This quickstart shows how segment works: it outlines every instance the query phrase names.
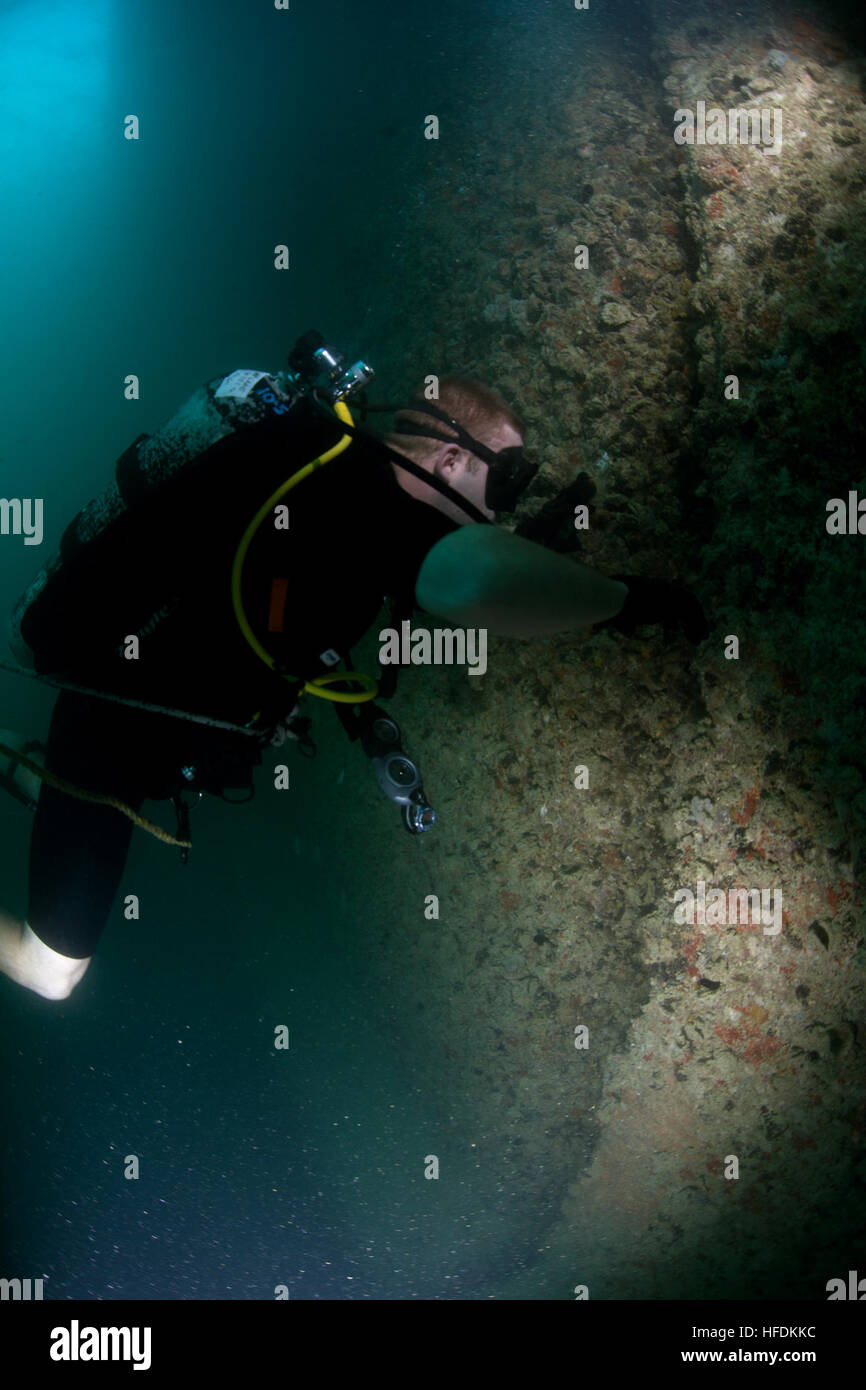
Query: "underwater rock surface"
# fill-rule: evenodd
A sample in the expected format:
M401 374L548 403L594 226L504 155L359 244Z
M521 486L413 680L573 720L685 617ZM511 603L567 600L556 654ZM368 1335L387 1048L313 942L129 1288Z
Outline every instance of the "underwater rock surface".
M862 470L866 137L862 60L814 6L742 6L720 40L717 9L698 3L670 18L656 7L632 46L598 32L591 59L543 118L515 97L522 135L500 121L439 170L412 224L427 252L410 335L388 320L389 369L409 388L430 369L469 371L498 386L526 417L542 468L520 515L531 514L585 468L598 488L579 558L603 570L681 577L702 596L714 634L697 652L653 627L631 639L600 632L525 643L491 642L488 675L408 673L401 691L441 819L429 842L382 851L381 970L403 981L400 1028L424 1040L429 1084L453 1086L456 1128L506 1154L510 1199L527 1210L525 1262L505 1296L565 1296L576 1281L607 1298L817 1297L848 1242L849 1198L863 1154L863 921L859 902L865 823L866 570L857 538L825 534L825 500L866 484ZM780 157L750 147L674 145L674 111L697 102L783 108L785 143ZM673 894L701 880L718 889L776 889L784 905L778 936L752 924L675 923ZM435 884L442 917L425 922L419 905ZM589 247L589 270L576 276L570 261L577 243ZM723 659L722 638L740 636L740 661ZM740 1181L725 1181L725 1157L740 1156ZM739 377L740 400L724 399L724 379ZM573 786L576 765L588 767L589 791ZM574 1047L578 1026L589 1028L589 1049Z

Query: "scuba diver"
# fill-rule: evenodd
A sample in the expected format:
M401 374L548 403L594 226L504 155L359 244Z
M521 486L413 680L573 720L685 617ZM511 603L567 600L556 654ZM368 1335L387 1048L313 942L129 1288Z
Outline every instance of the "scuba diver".
M188 852L190 796L252 794L254 769L266 748L294 741L303 755L316 751L300 703L310 696L328 701L370 758L379 786L396 803L406 830L421 835L436 821L416 767L400 748L400 729L375 697L393 694L397 669L387 665L377 681L353 668L351 648L375 622L386 600L393 630L416 611L498 635L529 637L601 624L627 632L656 621L697 641L708 633L700 604L679 584L629 576L605 577L546 546L586 492L585 474L514 533L493 524L498 513L510 513L537 470L523 452L525 426L500 393L466 376L442 377L434 404L421 394L394 411L394 430L383 438L366 426L366 388L375 373L364 361L350 364L315 331L299 338L283 374L239 369L200 388L160 431L138 437L117 462L114 485L72 519L53 558L21 598L12 618L12 646L20 665L12 669L60 687L44 752L0 732L0 780L34 806L26 921L0 910L0 971L47 999L66 999L86 971L117 894L135 823ZM174 837L140 815L145 799L171 799L178 816ZM358 401L359 424L346 403Z

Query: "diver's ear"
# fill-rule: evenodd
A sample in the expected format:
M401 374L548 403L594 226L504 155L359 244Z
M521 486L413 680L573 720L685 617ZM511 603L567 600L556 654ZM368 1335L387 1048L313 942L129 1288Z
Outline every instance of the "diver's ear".
M437 455L434 470L435 474L444 476L446 481L451 476L459 472L459 466L462 459L465 467L465 452L456 444L445 444Z

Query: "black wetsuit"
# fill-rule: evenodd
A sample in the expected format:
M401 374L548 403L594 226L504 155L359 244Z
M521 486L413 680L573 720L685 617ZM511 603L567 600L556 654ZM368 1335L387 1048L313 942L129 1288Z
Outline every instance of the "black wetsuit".
M62 670L78 683L244 725L261 710L265 723L276 723L293 709L298 688L273 673L251 650L235 621L230 594L230 567L241 534L255 512L231 481L256 470L256 450L282 449L285 477L306 460L286 454L286 443L270 428L227 438L209 450L194 480L201 502L193 512L162 506L150 509L144 564L152 556L157 607L140 640L140 660L128 662L115 646L100 645L97 614L73 631L80 599L52 624L49 594L39 615L47 648L36 659L41 670ZM291 673L306 679L330 669L323 652L345 653L375 622L386 594L411 614L418 571L430 548L456 525L437 510L415 500L397 484L391 465L362 441L355 441L343 454L308 477L286 499L291 524L286 532L265 521L251 547L245 571L244 606L256 635ZM196 766L206 789L240 785L261 756L260 745L246 737L65 692L58 697L48 738L47 767L78 786L115 796L137 810L145 799L170 797L183 787L181 767ZM81 959L92 955L118 891L133 828L129 818L110 808L83 802L42 784L32 837L28 921L38 938L63 955ZM91 563L85 579L93 596L114 580ZM138 631L134 620L120 632Z

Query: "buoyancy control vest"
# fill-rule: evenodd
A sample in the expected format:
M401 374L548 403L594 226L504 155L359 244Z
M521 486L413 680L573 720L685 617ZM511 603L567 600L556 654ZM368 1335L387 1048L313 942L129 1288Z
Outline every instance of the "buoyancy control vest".
M42 673L88 672L114 654L131 634L146 638L170 613L194 566L202 564L204 555L221 557L227 573L244 527L260 504L300 462L316 456L340 439L340 421L315 408L287 379L256 370L238 370L202 385L157 432L139 436L116 462L114 483L76 515L65 530L57 552L20 597L11 617L10 645L18 661ZM237 466L245 436L251 443L246 467Z

